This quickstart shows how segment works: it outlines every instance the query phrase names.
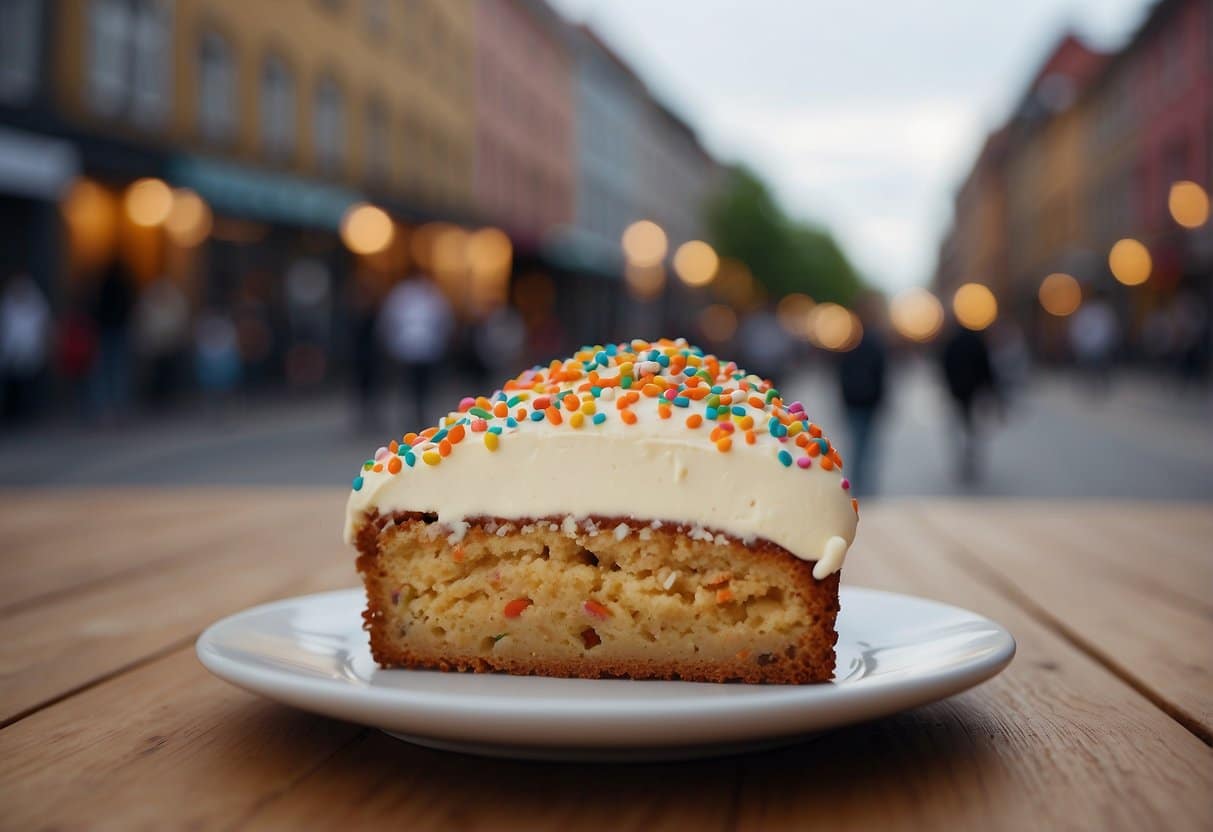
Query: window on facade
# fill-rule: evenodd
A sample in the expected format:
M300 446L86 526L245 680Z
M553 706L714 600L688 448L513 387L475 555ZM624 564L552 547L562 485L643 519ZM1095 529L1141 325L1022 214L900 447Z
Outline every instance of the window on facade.
M344 119L342 93L335 79L327 75L316 86L313 119L313 131L317 164L321 170L328 172L336 170L340 165L344 140Z
M154 127L164 122L169 108L172 66L171 43L171 10L168 4L154 0L138 0L131 5L134 11L131 32L131 49L133 66L131 111L134 122Z
M229 140L235 131L235 84L233 55L226 39L214 32L207 32L203 36L199 46L198 69L199 99L199 129L204 138L214 141Z
M277 54L266 57L262 67L260 99L260 130L263 150L268 155L279 159L289 156L294 149L294 138L296 125L295 108L295 87L293 78L285 62Z
M90 8L89 20L88 81L90 106L101 115L114 116L120 113L129 97L131 86L131 66L128 56L128 47L133 29L129 3L124 0L94 0Z
M365 141L365 171L368 178L379 179L389 176L390 168L389 116L386 107L380 99L372 99L368 105Z
M38 47L41 10L39 0L0 0L0 101L17 102L25 100L33 93L38 71Z
M111 117L127 116L141 125L156 125L163 122L168 110L171 79L171 6L168 0L94 0L89 8L87 60L89 106L100 115Z

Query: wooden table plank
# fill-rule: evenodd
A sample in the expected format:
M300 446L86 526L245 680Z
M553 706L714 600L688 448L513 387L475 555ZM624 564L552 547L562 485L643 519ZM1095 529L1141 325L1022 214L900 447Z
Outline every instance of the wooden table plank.
M123 492L119 496L91 491L56 494L53 500L25 493L0 495L0 555L4 580L0 584L0 617L19 605L41 602L48 595L71 592L100 581L117 579L152 563L179 557L186 553L204 556L225 540L264 524L264 510L255 500L237 501L229 495L199 493L193 497L171 492ZM99 533L97 518L105 518Z
M1213 585L1200 585L1207 571L1188 565L1195 559L1187 557L1166 561L1128 533L1123 522L1112 519L1125 516L1125 510L1108 507L1051 511L1044 505L1003 506L950 504L931 504L923 514L935 528L1016 594L1017 600L1096 654L1117 673L1151 695L1208 742L1213 742L1213 605ZM1213 561L1213 523L1206 522L1207 513L1198 509L1188 512L1194 532L1207 528L1205 561ZM1199 551L1200 545L1188 544L1185 549ZM1147 531L1146 541L1158 539ZM1146 527L1140 520L1131 526Z
M784 751L696 763L621 766L540 764L478 759L415 748L378 733L296 713L235 690L209 677L185 649L153 660L39 711L0 731L0 794L12 827L90 825L107 818L116 826L147 826L172 816L174 826L406 826L411 829L450 828L771 828L817 822L834 829L860 826L1036 828L1049 823L1081 828L1208 828L1213 821L1213 751L1108 670L968 568L971 554L922 518L923 506L865 507L860 540L845 573L849 582L913 592L968 606L1003 621L1019 639L1020 653L1006 673L976 691L895 717L834 732ZM261 556L282 571L328 558L327 543L313 533ZM283 587L259 576L262 593ZM302 516L292 526L316 532Z
M313 716L251 696L207 674L189 647L97 686L0 731L0 829L29 830L46 828L201 829L225 827L254 810L258 802L286 789L366 729Z
M146 658L185 644L216 619L245 607L274 598L358 584L351 553L340 540L341 504L331 491L300 491L255 501L260 520L251 531L244 523L217 523L217 535L207 537L204 548L186 547L180 557L147 565L118 581L98 582L0 616L7 638L0 642L0 723ZM247 495L224 496L191 495L182 507L210 499L211 506L235 512L250 501ZM96 539L136 537L137 530L107 525L104 517L95 518Z

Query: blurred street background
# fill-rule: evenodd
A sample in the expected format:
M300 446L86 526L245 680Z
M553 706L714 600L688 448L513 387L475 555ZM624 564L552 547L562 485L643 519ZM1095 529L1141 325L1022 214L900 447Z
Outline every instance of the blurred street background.
M611 340L681 336L779 381L847 451L848 472L860 495L1017 495L1213 499L1213 222L1213 2L1209 0L1037 0L1011 10L980 3L930 19L887 2L857 13L788 2L758 14L740 4L482 0L0 0L0 484L344 484L368 452L530 365Z

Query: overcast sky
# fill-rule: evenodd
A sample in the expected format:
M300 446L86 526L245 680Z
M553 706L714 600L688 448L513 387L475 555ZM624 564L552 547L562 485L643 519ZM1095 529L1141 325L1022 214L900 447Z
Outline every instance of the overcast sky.
M745 162L766 177L789 213L829 226L859 269L876 284L892 290L927 281L933 270L938 241L948 222L951 193L967 170L986 132L1001 122L1060 33L1071 27L1099 48L1115 48L1131 34L1149 6L1148 0L873 0L855 3L791 0L549 0L569 18L589 23L647 80L658 96L687 118L717 158Z

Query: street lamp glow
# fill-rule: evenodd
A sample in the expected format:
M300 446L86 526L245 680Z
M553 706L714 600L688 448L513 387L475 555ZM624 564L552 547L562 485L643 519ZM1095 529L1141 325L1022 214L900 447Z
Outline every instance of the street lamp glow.
M625 279L629 292L633 297L643 300L650 300L660 295L666 284L666 275L664 266L659 263L647 266L642 266L629 262L625 268Z
M1124 238L1115 243L1110 250L1108 259L1109 267L1114 277L1124 285L1132 286L1142 284L1148 280L1152 270L1152 259L1149 251L1143 243L1131 238Z
M831 351L844 352L854 348L862 337L863 328L857 317L851 311L840 305L827 302L815 306L810 316L810 332L813 343Z
M1208 194L1202 186L1192 181L1177 181L1171 185L1168 198L1168 207L1172 217L1181 226L1191 229L1199 228L1207 222L1210 212L1210 202Z
M178 189L173 193L172 206L169 214L165 221L165 230L176 245L188 248L199 245L209 236L213 223L212 213L205 200L192 190L186 189Z
M642 267L656 266L662 262L668 250L668 241L665 232L654 222L647 220L641 220L631 224L624 232L621 241L625 256L629 263Z
M1042 307L1050 314L1057 317L1065 317L1074 313L1082 303L1082 292L1080 284L1073 276L1063 273L1055 273L1047 276L1042 282L1038 291L1038 297Z
M926 288L916 287L904 291L895 296L890 304L890 318L894 328L903 338L920 343L929 341L937 335L944 321L944 309L938 298Z
M780 299L776 307L776 319L786 333L799 340L808 340L810 316L815 305L813 299L803 293L791 293Z
M359 255L369 255L378 253L386 249L391 243L394 236L394 225L389 215L381 209L367 203L358 203L348 209L343 218L340 230L342 240L349 250Z
M703 241L694 240L682 244L676 251L674 257L674 270L683 283L689 286L698 287L709 284L716 276L719 264L719 258L711 246Z
M172 191L164 181L156 178L143 178L132 183L125 192L124 207L131 222L138 226L151 227L160 225L167 219L172 209L173 199Z
M471 234L467 243L467 258L474 277L481 279L503 279L508 277L512 258L512 245L508 236L502 230L490 227L481 229Z
M989 288L979 283L967 283L958 288L953 298L952 308L957 320L963 327L975 331L984 330L996 320L998 312L997 300Z

